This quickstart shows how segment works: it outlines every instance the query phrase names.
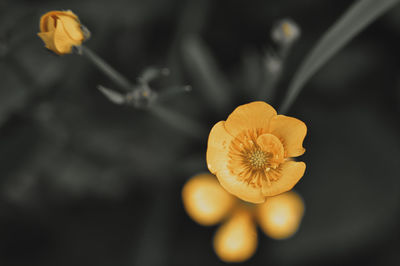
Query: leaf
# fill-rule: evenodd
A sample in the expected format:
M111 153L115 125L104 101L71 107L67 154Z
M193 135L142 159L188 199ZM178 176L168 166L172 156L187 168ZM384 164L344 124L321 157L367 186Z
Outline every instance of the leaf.
M102 86L103 85L98 85L97 87L100 92L102 92L109 100L115 104L121 105L121 104L125 103L125 96L115 91L114 91Z
M207 101L211 103L212 107L219 113L223 113L230 108L232 102L230 89L230 85L222 72L219 68L217 63L204 41L198 36L192 35L194 36L188 36L184 39L182 48L185 62L192 77L197 85L202 88L201 92L202 92Z
M361 31L376 19L387 11L400 1L398 0L361 0L355 2L327 31L317 43L300 66L290 84L285 98L279 111L281 113L286 113L298 95L305 84L329 59Z
M195 138L202 139L207 135L207 132L203 126L196 121L187 116L182 113L177 112L168 107L163 106L159 104L151 106L149 110L152 114L158 117L162 120L169 125L174 128Z

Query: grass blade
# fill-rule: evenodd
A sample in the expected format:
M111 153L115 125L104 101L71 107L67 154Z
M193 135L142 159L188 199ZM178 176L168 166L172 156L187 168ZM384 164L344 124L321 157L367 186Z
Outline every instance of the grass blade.
M400 1L398 0L359 0L354 3L336 22L333 26L331 26L314 47L300 66L299 69L290 83L286 96L280 108L280 113L286 113L298 95L304 85L318 70L325 63L339 50L361 31L381 15L383 14Z
M198 139L204 139L207 135L207 131L201 124L194 120L188 117L184 114L177 112L169 108L159 104L151 106L149 110L152 114L158 117L166 123L172 127L186 134Z
M219 68L215 59L212 55L207 46L201 39L200 37L194 35L192 36L187 36L183 42L183 49L184 59L190 73L196 84L194 88L198 85L203 90L200 90L206 99L218 113L223 113L230 109L231 103L231 98L230 85L222 72Z

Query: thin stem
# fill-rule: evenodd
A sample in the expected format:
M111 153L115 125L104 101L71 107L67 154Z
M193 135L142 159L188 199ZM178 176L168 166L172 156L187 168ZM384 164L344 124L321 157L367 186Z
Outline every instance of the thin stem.
M82 45L81 48L81 54L85 56L101 71L122 88L127 91L129 91L132 87L132 85L129 80L112 67L100 57L86 46Z
M264 75L261 77L263 78L258 95L258 99L271 101L274 95L274 90L275 90L281 76L284 63L285 58L286 60L287 51L284 57L275 54L275 52L268 52L265 56L263 63L263 69Z
M164 90L158 94L158 100L160 101L164 101L174 97L178 95L190 92L192 90L191 86L187 85L185 86L175 86Z

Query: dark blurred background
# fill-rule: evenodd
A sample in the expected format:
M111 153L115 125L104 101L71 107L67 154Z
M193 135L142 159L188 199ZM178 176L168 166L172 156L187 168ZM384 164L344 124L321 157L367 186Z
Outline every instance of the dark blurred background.
M288 84L298 66L319 38L349 6L352 1L288 0L271 1L207 0L20 1L2 0L0 4L0 265L61 265L223 265L212 249L212 237L217 227L202 227L190 219L183 209L180 196L182 185L193 175L206 170L205 155L208 131L214 123L227 117L237 105L255 100L256 90L263 87L270 77L260 70L267 51L277 47L270 36L271 29L280 18L292 18L303 32L285 60L281 79L269 90L266 101L278 108ZM400 122L400 56L400 5L376 21L329 61L307 84L288 114L304 121L309 126L305 144L307 151L301 159L307 163L306 174L295 188L305 199L306 211L300 230L290 240L278 241L269 239L260 232L258 251L246 264L253 265L400 265ZM93 37L85 44L133 81L148 67L170 68L171 75L155 81L154 90L159 91L174 85L191 85L194 89L189 93L175 95L162 103L164 109L194 120L203 130L188 130L180 119L151 111L113 104L95 88L99 84L112 88L116 86L85 58L77 55L56 56L45 50L37 34L40 15L48 11L71 9L91 31ZM214 87L225 87L223 97L216 99L210 96Z

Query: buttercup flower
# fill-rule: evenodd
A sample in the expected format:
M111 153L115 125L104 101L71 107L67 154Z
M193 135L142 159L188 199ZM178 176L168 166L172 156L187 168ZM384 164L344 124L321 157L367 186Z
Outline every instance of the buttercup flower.
M210 174L205 173L194 176L184 186L182 192L182 198L185 209L192 219L202 225L214 225L222 221L222 225L217 230L214 236L213 246L216 253L220 259L226 262L242 262L248 259L255 253L258 243L256 224L257 221L265 234L275 239L283 239L292 236L297 230L303 217L304 205L300 196L294 192L287 192L274 197L269 197L265 203L255 205L245 203L224 190L220 185L216 177Z
M283 45L287 45L292 43L299 38L300 34L301 34L299 26L292 20L287 18L281 20L276 23L272 30L271 35L272 39L276 42Z
M71 53L73 46L79 46L85 39L85 35L87 35L82 29L82 27L78 18L72 11L68 10L69 11L51 11L43 15L40 20L40 31L38 35L43 41L45 43L45 47L59 55Z
M304 162L295 162L290 158L302 155L305 151L302 145L307 131L306 125L301 121L295 118L277 114L274 108L267 103L259 101L239 106L229 116L226 121L219 121L212 129L209 136L206 158L209 170L216 175L221 185L229 192L243 200L254 203L263 203L266 197L274 196L289 190L297 183L304 174L306 166Z

